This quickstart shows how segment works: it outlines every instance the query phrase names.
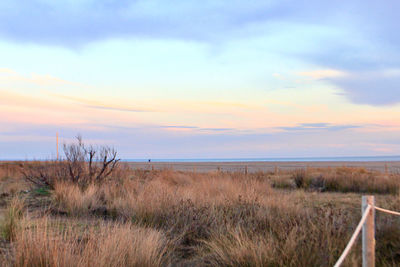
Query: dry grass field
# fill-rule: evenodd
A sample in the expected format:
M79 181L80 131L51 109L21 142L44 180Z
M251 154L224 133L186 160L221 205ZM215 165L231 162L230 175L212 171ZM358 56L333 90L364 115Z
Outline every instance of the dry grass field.
M375 194L378 206L394 210L400 210L400 174L375 171L359 168L349 168L343 167L248 173L219 171L207 172L132 169L123 164L118 165L106 178L83 183L76 180L62 178L63 163L50 162L0 163L0 266L333 266L347 243L361 216L361 195ZM376 224L376 242L377 266L400 266L400 217L377 213ZM345 262L345 266L360 266L360 240ZM35 182L41 176L46 177L48 184ZM91 172L82 165L81 173ZM34 170L41 170L35 177Z

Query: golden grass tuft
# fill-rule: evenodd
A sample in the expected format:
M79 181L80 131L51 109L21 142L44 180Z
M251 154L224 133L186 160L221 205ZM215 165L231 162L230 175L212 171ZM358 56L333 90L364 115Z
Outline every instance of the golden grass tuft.
M95 209L98 205L97 192L97 188L94 184L89 185L84 192L78 185L69 183L61 182L55 183L54 193L53 195L55 204L61 209L65 211L71 215L85 215L89 213L91 209Z
M18 230L20 229L24 211L25 207L24 199L20 197L16 196L14 196L11 200L8 206L5 211L4 217L2 219L0 223L0 227L1 233L3 238L7 240L12 241L14 240Z
M274 257L275 249L273 245L268 243L273 240L264 239L257 237L250 237L244 229L241 228L237 229L230 229L228 233L224 234L215 234L209 239L211 240L204 241L204 246L202 249L204 260L208 266L251 266L260 267L274 264Z
M157 266L161 266L168 263L171 259L169 258L168 243L164 235L159 231L152 229L139 227L128 224L101 224L98 226L92 226L82 232L79 231L62 223L52 223L45 219L28 228L22 230L17 236L15 243L15 266L22 266L26 267L31 266L56 266L60 267L75 266L105 266L141 266L146 267Z

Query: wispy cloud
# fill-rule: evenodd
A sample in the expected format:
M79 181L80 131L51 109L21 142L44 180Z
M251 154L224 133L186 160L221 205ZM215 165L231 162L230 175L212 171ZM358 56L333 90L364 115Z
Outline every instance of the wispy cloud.
M303 127L308 128L306 127L313 128L325 128L329 126L331 124L327 123L301 123L300 126Z
M302 76L309 77L315 79L321 79L328 78L345 76L346 74L343 72L338 70L330 69L324 69L320 70L316 70L299 72L298 74Z
M47 92L47 94L63 99L68 100L88 108L95 109L114 111L127 112L154 112L154 110L146 109L135 108L122 106L113 105L102 103L98 101L83 98L77 97L58 94Z
M400 128L393 132L381 129L379 135L374 132L360 131L355 134L349 131L338 132L326 130L303 131L300 135L297 131L283 131L271 133L252 133L246 134L234 131L205 133L195 129L189 132L183 131L174 132L157 126L127 127L116 128L111 123L110 128L115 130L103 130L108 125L98 124L87 125L83 124L69 124L61 127L53 124L43 124L39 125L24 123L18 125L14 124L7 130L3 130L4 123L0 131L0 159L20 158L48 158L55 153L55 131L59 132L63 142L68 142L73 140L77 133L81 133L87 142L97 144L106 144L115 146L122 158L193 158L216 157L224 158L241 157L290 157L321 156L388 155L396 153L400 149L399 136ZM306 124L302 127L319 126L323 128L323 123Z
M85 105L85 107L96 109L107 110L113 111L130 112L151 112L148 110L140 109L124 108L108 106L96 105Z
M199 130L206 131L222 132L228 131L232 131L237 129L233 128L202 128Z
M166 125L164 126L160 126L160 128L175 129L197 129L200 128L196 126L192 126L178 125Z
M357 125L338 125L327 123L302 123L295 126L291 126L279 127L277 128L286 131L337 131L349 129L360 128L363 126Z
M173 129L190 129L198 131L209 132L222 132L231 131L235 131L238 129L232 128L206 128L195 126L177 125L169 125L167 126L160 126L160 128Z

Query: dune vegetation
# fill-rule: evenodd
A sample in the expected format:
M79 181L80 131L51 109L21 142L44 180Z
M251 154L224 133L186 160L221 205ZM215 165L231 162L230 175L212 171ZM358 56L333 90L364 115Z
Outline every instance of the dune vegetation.
M353 168L331 168L298 170L282 172L259 172L251 173L218 171L206 173L184 172L170 170L132 169L123 164L116 164L108 175L97 179L102 164L98 165L95 172L85 158L73 162L78 179L71 179L69 161L54 162L5 162L0 164L0 246L0 266L332 266L340 255L361 217L360 206L361 195L374 193L378 206L399 211L400 203L400 175ZM376 246L377 266L398 266L400 262L400 217L377 213ZM361 257L359 240L345 262L345 266L359 266Z

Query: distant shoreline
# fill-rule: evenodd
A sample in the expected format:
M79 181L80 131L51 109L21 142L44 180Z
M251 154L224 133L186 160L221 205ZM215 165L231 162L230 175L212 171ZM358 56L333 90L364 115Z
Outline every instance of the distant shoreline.
M183 163L202 162L222 162L220 163L227 162L377 162L382 161L386 162L390 161L393 162L400 161L400 156L361 156L363 157L355 156L349 156L347 157L302 157L280 158L203 158L181 159L160 159L156 158L150 160L153 162L179 162ZM124 159L121 161L128 162L147 162L149 159Z
M278 170L287 171L296 169L313 168L334 168L341 167L362 168L384 172L400 173L400 156L391 156L389 157L361 157L368 160L355 160L357 157L351 157L352 160L342 160L345 158L335 158L338 160L327 160L330 158L318 158L318 160L311 160L314 158L305 158L294 160L283 159L273 161L273 159L205 159L151 159L151 163L144 159L121 160L121 164L137 169L172 169L178 171L213 172L214 171L236 171L243 172L247 169L248 172L266 171L270 172ZM52 161L48 160L0 160L0 164L11 163L20 163L28 161ZM379 158L379 160L372 161L375 158Z
M123 162L132 168L143 169L171 169L181 171L191 171L206 172L219 170L222 171L245 171L247 167L247 172L268 171L275 171L276 169L283 170L291 170L305 168L327 168L329 167L334 168L341 167L364 168L371 170L395 172L400 173L400 161L277 161L273 162L261 161L244 161L240 162Z
M269 162L273 163L280 162L325 162L400 162L400 155L393 155L391 156L355 156L333 157L291 157L283 158L285 157L269 158L184 158L178 159L164 158L146 158L132 159L122 158L121 161L131 163L143 163L148 162L149 159L153 162L166 163L233 163L241 163L246 162L250 163L255 162ZM51 158L43 159L0 159L0 162L12 162L35 161L48 161L52 160Z

